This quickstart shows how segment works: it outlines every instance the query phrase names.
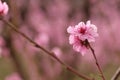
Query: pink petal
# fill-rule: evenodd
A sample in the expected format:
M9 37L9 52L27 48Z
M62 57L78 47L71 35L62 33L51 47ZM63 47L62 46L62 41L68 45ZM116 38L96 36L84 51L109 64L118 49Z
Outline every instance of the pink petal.
M6 3L6 2L3 3L4 11L3 12L5 16L7 14L9 9L7 4Z
M0 12L3 11L3 5L1 1L0 2Z
M74 44L75 42L75 36L74 35L70 35L69 38L69 42L70 44Z
M79 44L74 44L73 47L74 50L81 53L83 57L87 52L88 50L86 47Z
M74 50L78 52L81 52L81 46L78 44L74 44L73 47Z
M67 29L67 32L73 34L74 34L74 27L69 26Z
M93 28L94 32L97 32L97 27L96 26L92 24L91 27Z
M81 27L85 26L84 22L80 22L80 24L79 22L77 27Z
M79 39L83 41L87 39L88 36L86 35L81 35L81 34L77 37L79 37Z
M88 36L88 39L86 39L90 42L95 42L95 38L92 36Z
M84 46L81 48L81 53L83 57L87 52L89 50Z
M89 27L87 31L87 34L89 34L94 37L98 37L97 29L96 26L91 26L93 27Z
M91 24L91 21L89 19L86 23L86 25L88 28Z

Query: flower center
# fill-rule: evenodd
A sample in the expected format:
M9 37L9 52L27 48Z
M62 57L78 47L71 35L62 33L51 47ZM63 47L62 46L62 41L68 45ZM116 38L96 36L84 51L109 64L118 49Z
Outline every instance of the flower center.
M80 40L80 41L82 45L82 46L86 46L84 47L89 48L88 45L87 39L84 41Z
M85 34L86 30L86 28L80 28L80 31L79 32L83 34Z
M3 14L3 10L2 11L1 9L0 14Z
M88 45L87 39L83 41L79 39L78 35L76 38L77 39L79 44L81 44L81 46L86 46L84 47L89 48Z

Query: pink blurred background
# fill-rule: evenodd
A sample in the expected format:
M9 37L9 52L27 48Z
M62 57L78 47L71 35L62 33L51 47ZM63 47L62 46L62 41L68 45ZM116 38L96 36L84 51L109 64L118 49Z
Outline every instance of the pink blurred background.
M81 21L87 22L85 21L90 20L92 20L90 21L98 27L98 29L99 37L97 38L95 43L91 44L93 47L97 56L99 62L101 66L107 80L110 80L113 75L118 67L120 66L120 33L119 29L120 21L120 0L1 0L7 2L10 8L9 13L6 17L6 19L7 19L17 26L17 28L28 36L34 41L35 41L40 45L49 50L55 52L56 55L63 61L74 68L81 73L86 75L90 77L94 77L98 80L101 78L98 75L97 69L95 63L95 62L91 54L91 51L84 56L81 56L81 54L76 52L73 50L71 45L69 45L68 38L69 34L67 34L66 30L68 26L73 25L75 25ZM2 22L0 22L0 57L1 55L0 62L0 80L82 80L75 75L70 72L66 70L55 60L51 58L51 57L35 47L21 36L8 27L7 26L7 25Z

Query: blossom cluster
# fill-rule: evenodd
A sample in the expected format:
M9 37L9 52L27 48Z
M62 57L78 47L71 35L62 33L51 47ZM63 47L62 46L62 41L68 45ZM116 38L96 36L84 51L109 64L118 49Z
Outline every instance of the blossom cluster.
M98 35L97 31L97 27L93 24L92 25L90 21L87 21L86 24L84 22L80 22L79 24L74 26L73 28L73 26L69 26L67 29L67 31L70 35L69 38L69 42L72 46L73 44L73 49L78 52L82 52L81 53L83 56L89 48L87 42L95 42L95 39Z
M9 9L7 3L5 2L1 3L3 2L0 0L0 15L2 15L2 16L7 14Z

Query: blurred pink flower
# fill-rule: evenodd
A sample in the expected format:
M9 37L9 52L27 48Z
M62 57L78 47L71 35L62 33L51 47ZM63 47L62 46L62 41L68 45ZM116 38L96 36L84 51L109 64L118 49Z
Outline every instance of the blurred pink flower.
M3 47L5 44L5 43L2 36L0 36L0 58L3 54L2 55L3 52Z
M54 53L57 57L61 57L62 52L60 48L56 47L55 46L52 50L53 53L54 51Z
M2 49L0 45L0 58L2 54Z
M67 32L70 34L69 39L69 43L73 45L73 49L78 52L81 52L82 55L84 55L88 49L88 47L86 41L87 39L89 43L90 42L95 42L95 37L99 36L98 35L97 31L97 27L93 24L89 23L91 22L89 21L88 20L85 26L84 22L80 22L77 26L76 24L75 27L68 26L70 27L67 28Z
M3 2L0 0L0 15L6 15L7 14L9 9L7 3L5 2L1 3Z
M35 39L35 40L38 44L43 46L47 46L49 42L49 36L45 33L38 33L38 35Z
M14 73L10 75L5 78L5 80L22 80L20 76L16 73Z

